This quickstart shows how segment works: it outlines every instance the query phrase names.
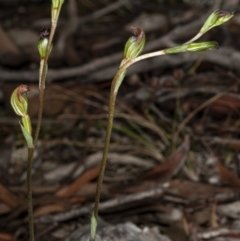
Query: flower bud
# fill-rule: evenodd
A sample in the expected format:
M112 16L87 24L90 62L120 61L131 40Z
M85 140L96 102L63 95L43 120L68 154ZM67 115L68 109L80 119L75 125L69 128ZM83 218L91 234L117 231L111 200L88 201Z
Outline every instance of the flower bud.
M222 24L228 21L233 17L233 13L231 13L223 11L216 10L211 14L205 22L203 26L200 31L202 34L207 32L208 31L212 28Z
M166 49L165 52L167 54L171 54L185 52L199 52L207 50L215 49L218 48L218 43L214 41L210 41L208 42L204 42L194 43L186 44L170 48Z
M42 29L41 33L40 34L40 39L38 43L38 46L39 54L42 60L43 59L45 58L47 54L48 40L50 32L50 29Z
M29 91L29 90L28 86L24 85L21 85L15 89L11 96L11 103L12 107L16 114L22 117L26 115L27 115L28 103L27 94Z
M192 43L188 45L187 51L192 52L199 52L208 50L217 49L218 47L218 43L214 41L210 41L208 42Z
M137 57L142 51L145 45L146 38L145 37L145 33L140 29L136 27L134 27L132 28L134 36L130 37L126 44L125 45L124 53L124 57L131 60Z

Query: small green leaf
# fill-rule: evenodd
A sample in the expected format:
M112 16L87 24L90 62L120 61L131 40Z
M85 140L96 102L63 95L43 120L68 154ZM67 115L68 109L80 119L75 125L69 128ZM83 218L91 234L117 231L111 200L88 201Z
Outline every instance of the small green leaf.
M117 93L120 86L125 76L126 72L126 70L124 70L120 75L117 80L116 83L114 90L114 93Z
M31 121L28 115L26 115L22 117L22 123L26 131L31 135L32 134L32 130Z
M33 139L30 133L26 130L24 126L20 123L20 126L25 139L27 143L28 148L34 148L33 141Z
M97 228L97 220L94 214L94 213L93 211L91 218L91 224L90 239L91 241L95 241L96 234Z

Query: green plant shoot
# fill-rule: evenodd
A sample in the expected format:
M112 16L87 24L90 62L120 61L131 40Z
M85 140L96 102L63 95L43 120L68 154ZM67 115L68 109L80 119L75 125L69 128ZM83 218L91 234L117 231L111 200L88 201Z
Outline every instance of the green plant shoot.
M194 43L192 42L196 40L209 30L214 27L222 24L226 22L233 17L233 13L222 12L217 10L211 14L204 24L199 33L193 38L184 44L179 46L141 55L140 54L144 48L145 42L145 36L144 31L140 29L135 27L133 29L133 35L127 42L125 46L124 53L124 57L116 74L113 79L111 87L110 95L109 108L108 123L104 147L99 176L97 183L94 208L91 221L90 241L95 241L97 225L98 209L100 198L102 183L104 175L106 165L107 161L107 155L109 148L110 139L112 130L114 114L116 98L117 93L120 86L125 76L127 68L133 64L144 59L169 54L187 52L196 52L209 50L214 49L218 47L217 43L212 41L208 42Z

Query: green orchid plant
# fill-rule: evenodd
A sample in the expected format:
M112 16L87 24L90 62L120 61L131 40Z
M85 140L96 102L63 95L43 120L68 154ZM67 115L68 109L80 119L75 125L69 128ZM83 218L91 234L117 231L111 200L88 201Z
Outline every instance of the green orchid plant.
M29 240L34 241L34 222L33 215L32 192L32 175L31 177L33 159L35 147L37 142L42 122L43 104L44 95L46 78L47 74L48 64L48 60L52 47L52 42L56 29L59 16L64 0L52 0L51 21L52 19L51 31L47 29L43 29L40 35L40 39L38 44L38 48L40 57L39 78L39 102L38 119L35 134L33 139L32 131L31 120L28 114L28 102L27 93L29 92L29 88L25 85L21 85L14 90L11 96L11 104L13 109L17 115L21 117L20 126L28 147L27 177L27 190L28 200L29 234Z
M100 199L102 183L107 162L107 156L113 124L116 97L127 70L131 65L139 61L149 58L162 55L186 52L195 52L204 51L217 48L218 44L212 41L206 42L194 42L209 30L228 21L233 17L233 13L230 13L217 10L210 15L197 35L183 45L178 46L142 55L140 55L145 45L146 39L144 31L137 27L132 27L133 35L125 44L124 55L118 70L113 79L110 93L109 110L108 123L103 153L98 180L97 183L94 207L91 219L91 224L90 241L95 241L96 233L97 229L98 207ZM34 241L34 223L33 216L32 193L32 179L31 175L33 159L35 148L41 127L43 108L43 102L45 90L45 85L48 67L48 60L52 47L52 42L57 25L59 16L64 0L52 0L52 4L51 19L52 19L51 30L43 29L41 33L38 48L40 57L39 78L39 102L38 119L35 134L33 137L32 130L31 120L28 114L28 102L27 93L30 91L27 85L21 85L14 90L11 97L11 104L16 114L21 117L20 126L28 147L27 181L28 204L29 226L29 240Z
M123 80L126 73L128 67L137 62L145 59L162 55L179 53L186 52L197 52L209 50L218 48L217 42L209 41L211 42L193 42L204 34L211 29L228 21L233 17L233 13L224 12L217 10L210 15L197 35L183 45L178 46L142 55L140 55L144 47L146 41L144 32L140 29L135 27L133 29L133 36L129 38L129 39L125 45L124 56L122 60L118 70L113 79L111 87L110 95L109 108L108 123L103 153L97 185L96 190L95 200L93 212L91 218L91 222L90 241L95 241L96 233L97 229L98 207L100 199L101 189L105 170L107 162L107 155L109 148L110 139L112 130L116 98L119 88Z

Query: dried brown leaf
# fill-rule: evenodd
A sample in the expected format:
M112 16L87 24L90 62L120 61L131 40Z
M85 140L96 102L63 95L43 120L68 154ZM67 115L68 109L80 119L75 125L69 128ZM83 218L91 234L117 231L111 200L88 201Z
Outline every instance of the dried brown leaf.
M85 198L81 197L72 197L71 199L70 197L70 202L76 204L83 203L85 200Z
M226 199L230 198L232 194L234 191L230 188L217 187L215 186L204 184L197 182L195 182L184 180L175 179L170 182L170 186L167 190L168 192L189 202L200 202L204 201L204 202L208 199L213 199L217 198L218 194L222 194L221 195L222 200L225 196Z
M211 210L211 215L210 220L211 228L219 228L218 219L217 210L216 212L217 206L217 201L213 202Z
M153 179L163 181L165 181L169 179L179 171L184 163L186 159L189 149L189 137L186 137L186 138L183 144L167 158L165 162L160 164L156 166L150 171L144 175L144 179Z
M10 207L14 208L18 206L19 204L18 200L13 193L10 192L6 187L1 184L0 185L0 200L2 201Z
M0 216L4 214L9 213L11 210L11 208L7 205L5 203L1 203L0 201Z
M209 107L212 113L216 114L221 117L224 116L228 115L231 113L233 114L238 112L240 108L240 100L239 96L231 94L227 94L225 95L220 97L213 102Z
M34 217L39 217L47 214L61 212L65 210L65 207L63 205L59 204L53 204L49 205L43 206L37 209L36 210L34 213Z
M9 234L4 233L0 233L0 240L3 241L10 241L14 240L13 236Z
M98 176L100 168L101 167L97 166L89 170L88 170L82 175L78 178L71 184L68 186L64 187L61 189L57 191L55 195L59 197L63 197L67 198L71 196L82 186L90 181L94 179Z
M239 109L240 107L240 99L238 95L228 94L224 96L222 96L216 100L215 100L213 104L218 104L216 105L224 106L228 107L234 110Z
M218 160L217 165L218 170L222 180L224 183L230 185L230 186L239 188L240 186L240 179L233 173L222 164L220 160Z

